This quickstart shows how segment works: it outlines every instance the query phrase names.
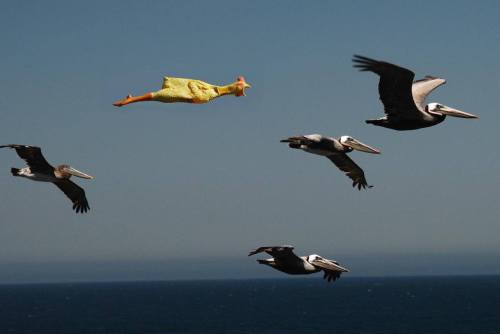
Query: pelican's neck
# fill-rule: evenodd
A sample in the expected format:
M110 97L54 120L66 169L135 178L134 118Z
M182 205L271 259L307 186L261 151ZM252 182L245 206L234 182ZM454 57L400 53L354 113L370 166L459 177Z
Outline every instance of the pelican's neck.
M237 90L238 88L236 83L233 83L228 85L222 86L216 86L219 96L228 95L233 95L237 93Z
M343 152L351 152L353 149L350 147L342 143L340 139L336 139L338 140L334 140L334 146L338 151Z
M343 153L344 152L348 153L353 151L354 149L351 147L344 145L342 145L343 149Z

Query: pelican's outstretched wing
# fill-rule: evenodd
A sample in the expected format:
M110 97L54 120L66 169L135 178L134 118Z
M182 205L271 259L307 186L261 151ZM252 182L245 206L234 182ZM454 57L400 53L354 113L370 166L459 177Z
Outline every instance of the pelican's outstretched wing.
M314 266L324 271L324 276L323 278L328 280L328 282L337 280L343 272L348 272L349 270L339 265L337 262L326 259L318 257L312 261L308 262Z
M292 246L287 245L284 245L280 246L266 246L260 247L255 250L250 252L247 256L251 256L262 252L265 252L275 258L295 258L299 259L299 257L295 254L293 252L294 247Z
M441 78L431 76L427 76L422 79L415 81L412 85L412 95L415 103L420 110L425 110L425 100L428 94L430 94L433 90L442 85L446 83L446 80Z
M341 170L353 181L353 187L357 187L359 191L360 189L372 188L374 186L368 185L365 177L364 172L356 163L345 154L341 153L342 154L333 154L326 157L330 160Z
M380 78L378 87L380 98L384 106L385 113L390 116L409 118L419 117L420 113L414 101L412 94L412 85L414 77L414 73L408 69L389 63L372 59L354 54L353 62L355 63L353 66L360 69L360 71L370 71L376 73Z
M85 195L85 191L80 187L78 185L67 179L62 179L55 182L54 183L59 189L63 191L66 196L72 201L73 205L73 209L78 213L82 213L87 212L90 208L87 200Z
M46 160L42 154L40 147L25 145L10 144L6 145L0 146L1 149L6 147L15 149L19 157L26 161L27 165L31 168L32 172L42 172L54 169Z

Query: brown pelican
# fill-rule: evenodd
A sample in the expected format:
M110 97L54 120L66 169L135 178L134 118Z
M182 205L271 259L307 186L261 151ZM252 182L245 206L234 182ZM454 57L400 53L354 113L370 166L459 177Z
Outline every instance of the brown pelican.
M366 120L366 123L397 130L412 130L432 126L441 123L447 116L451 116L463 118L478 118L478 116L449 107L439 103L430 103L425 106L425 99L429 93L446 82L444 79L427 75L424 79L413 81L415 74L410 70L386 62L374 60L363 56L354 55L353 62L355 63L354 67L358 68L362 71L370 71L375 73L381 77L378 86L380 98L384 106L386 116L379 119L371 120Z
M348 272L349 270L339 265L339 263L335 261L326 259L316 254L299 257L293 253L294 246L284 245L282 246L268 246L262 247L250 252L248 256L251 256L258 253L265 252L273 257L273 258L262 260L261 259L257 260L258 263L267 265L277 270L293 275L310 274L324 270L324 276L323 278L328 280L328 282L337 280L343 272Z
M73 203L73 209L78 213L87 212L90 208L83 189L68 179L72 176L75 176L87 179L93 179L93 177L65 164L54 167L49 164L43 156L39 147L32 146L11 144L0 146L0 148L10 148L15 149L19 157L26 161L28 167L22 168L11 168L11 172L13 176L24 177L34 181L51 182L55 184Z
M296 136L281 140L281 142L288 143L290 148L301 149L307 152L327 157L353 181L353 187L357 186L359 190L372 187L367 184L363 170L352 160L348 157L346 153L356 150L380 155L380 151L365 144L349 136L342 136L337 139L330 137L326 137L319 134L310 134L312 135Z

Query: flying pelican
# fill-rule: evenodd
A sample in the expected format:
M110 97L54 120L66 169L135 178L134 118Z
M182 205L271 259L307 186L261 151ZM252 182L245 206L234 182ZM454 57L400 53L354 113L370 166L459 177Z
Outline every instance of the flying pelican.
M280 142L289 143L289 147L295 149L301 149L307 152L327 157L329 159L353 181L353 187L358 187L359 190L373 187L368 185L363 171L355 162L348 157L346 153L356 150L380 155L380 151L365 144L349 136L342 136L337 139L330 137L326 137L319 134L309 134L311 135L296 136L281 140Z
M374 60L363 56L354 55L353 61L355 67L360 69L360 71L370 71L375 73L381 77L378 86L380 98L384 106L386 116L378 119L370 120L366 120L366 123L384 127L396 130L411 130L428 127L441 123L448 116L464 118L478 118L478 116L449 107L439 103L433 103L425 104L425 99L429 93L446 82L444 79L427 75L424 79L413 81L415 74L410 70L386 62Z
M310 274L324 270L324 276L323 278L328 280L328 282L337 280L343 272L349 272L349 270L339 265L339 263L335 261L326 259L316 254L299 257L293 253L294 246L284 245L282 246L270 246L260 247L255 250L250 252L247 256L251 256L258 253L265 252L273 257L273 258L262 260L261 259L257 260L258 263L267 265L277 270L293 275Z
M28 167L22 168L11 168L11 172L13 176L24 177L34 181L51 182L55 184L73 203L73 209L78 213L82 213L87 212L90 208L83 189L68 179L72 176L75 176L87 179L93 179L93 177L65 164L54 167L49 164L43 156L39 147L33 146L12 144L0 146L0 148L10 148L15 149L19 157L26 161Z

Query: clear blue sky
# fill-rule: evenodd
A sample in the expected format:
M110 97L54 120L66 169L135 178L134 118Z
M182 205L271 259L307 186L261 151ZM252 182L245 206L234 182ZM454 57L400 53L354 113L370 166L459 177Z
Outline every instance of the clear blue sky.
M318 253L338 260L352 270L352 275L435 273L499 273L496 259L500 256L499 194L500 34L498 2L436 1L427 4L392 1L315 2L311 1L80 1L6 2L0 6L0 38L2 45L0 65L0 142L40 145L47 159L54 164L66 162L97 177L94 181L76 180L86 191L92 210L88 215L74 215L69 201L53 186L13 178L8 170L24 164L11 150L0 151L0 281L86 279L255 277L278 274L246 257L247 251L265 244L294 244L299 254ZM378 77L352 69L351 57L355 53L395 63L412 69L418 78L430 74L446 78L448 83L434 92L428 102L439 102L481 116L480 120L449 119L436 127L410 132L397 132L364 124L364 120L383 115L376 88ZM159 89L163 75L196 78L225 85L242 74L253 87L244 98L224 97L205 105L145 103L115 109L111 103L129 93L138 94ZM349 181L327 159L288 149L279 140L290 135L320 133L331 136L350 135L384 151L378 156L354 152L350 156L363 167L373 188L362 193L352 189Z

